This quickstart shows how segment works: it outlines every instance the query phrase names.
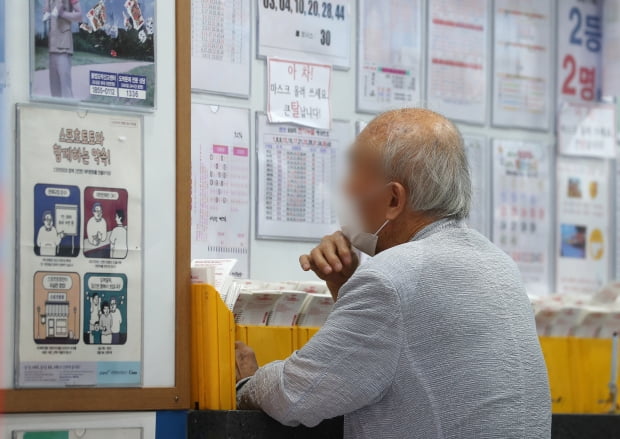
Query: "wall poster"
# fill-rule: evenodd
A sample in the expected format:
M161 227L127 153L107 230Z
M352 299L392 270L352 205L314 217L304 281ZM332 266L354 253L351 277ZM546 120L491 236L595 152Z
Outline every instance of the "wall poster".
M604 160L577 158L559 158L557 165L557 247L556 289L558 293L566 293L577 294L581 293L592 294L601 289L610 279L609 270L610 266L611 240L610 200L609 193L610 181L609 164Z
M191 22L192 24L191 87L195 90L242 97L250 97L250 86L251 58L250 54L251 32L251 0L192 0Z
M17 192L18 208L17 256L16 387L112 386L117 387L139 386L142 380L142 117L120 113L113 114L82 110L78 112L43 106L19 105L18 110Z
M550 179L551 159L551 150L545 144L521 141L493 139L493 242L513 258L520 270L528 292L534 294L550 294L551 272L550 240L551 232L551 183Z
M370 0L360 0L359 5L358 36L357 103L358 111L377 113L396 108L419 106L421 97L422 21L422 3L418 0L392 0L381 2Z
M486 122L487 104L488 40L490 34L488 18L490 3L486 0L463 0L456 2L449 0L431 0L429 4L428 25L428 40L427 91L428 107L451 119L480 124Z
M551 99L552 93L552 75L552 2L548 0L494 0L494 25L493 112L492 121L494 125L548 130L551 125L551 117L553 110Z
M603 25L603 0L560 0L557 6L557 28L558 36L557 65L557 98L559 107L565 102L581 103L598 101L601 97L602 79Z
M489 170L490 164L490 152L487 140L484 136L464 134L463 139L470 169L470 174L472 189L472 197L470 214L467 220L468 225L487 237L491 237L490 228L490 184L489 180L490 176Z
M305 0L258 0L256 4L258 9L258 35L257 48L259 57L280 57L290 59L296 59L332 65L336 68L349 69L351 62L350 48L352 27L355 20L352 9L353 0L333 0L327 1Z
M191 259L235 258L238 262L231 274L238 278L249 278L250 216L250 110L193 103L192 108L192 222Z
M156 1L151 0L31 0L32 18L31 95L32 99L122 105L131 108L153 109L155 105L155 40L156 24L155 17Z
M317 240L339 228L332 197L338 176L337 170L342 161L343 152L348 146L352 136L351 130L348 122L334 120L331 130L316 129L288 124L269 124L265 114L258 114L256 125L256 148L258 160L258 186L256 224L258 237L268 239Z

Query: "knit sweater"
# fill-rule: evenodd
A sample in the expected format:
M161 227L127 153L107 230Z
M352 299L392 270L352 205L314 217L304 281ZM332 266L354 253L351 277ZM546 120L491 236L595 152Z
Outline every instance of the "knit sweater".
M322 329L302 348L285 360L264 365L238 392L238 403L241 408L258 407L283 424L313 426L325 419L344 415L344 437L348 439L407 438L501 439L518 438L550 438L551 419L550 398L546 368L537 336L532 310L517 267L510 258L479 233L454 220L441 220L423 228L410 242L385 250L360 267L347 283L341 287L335 307Z

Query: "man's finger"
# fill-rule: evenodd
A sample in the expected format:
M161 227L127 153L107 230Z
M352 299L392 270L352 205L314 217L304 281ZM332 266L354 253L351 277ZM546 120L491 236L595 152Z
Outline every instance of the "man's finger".
M319 246L319 248L322 252L324 257L327 261L331 267L333 271L338 272L342 271L342 262L339 257L337 253L337 248L335 243L332 237L327 237Z
M306 254L300 256L299 261L301 268L305 271L309 271L311 268L310 256Z
M353 261L352 253L350 243L346 237L340 232L337 232L334 237L334 242L336 246L337 252L341 260L345 266L349 266Z
M314 249L310 253L312 263L325 275L331 274L333 270L328 262L323 255L322 251L318 247Z

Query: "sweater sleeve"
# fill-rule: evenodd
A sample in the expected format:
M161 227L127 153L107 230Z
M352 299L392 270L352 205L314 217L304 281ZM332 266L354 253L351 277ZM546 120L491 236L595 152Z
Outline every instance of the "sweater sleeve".
M301 349L285 360L268 364L258 370L254 377L247 382L238 393L238 408L243 409L261 409L283 424L314 426L323 420L351 412L381 399L392 384L401 352L404 338L403 323L399 297L389 280L378 271L361 268L342 288L333 310L322 329Z

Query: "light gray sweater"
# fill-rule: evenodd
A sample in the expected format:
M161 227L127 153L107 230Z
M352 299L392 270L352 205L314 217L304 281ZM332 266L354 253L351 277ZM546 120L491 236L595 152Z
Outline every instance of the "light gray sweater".
M314 426L325 419L344 414L345 439L407 438L504 439L550 437L551 412L547 373L536 332L533 314L517 268L511 259L480 234L453 220L441 220L426 227L409 242L384 251L362 266L341 289L334 309L323 328L301 349L285 360L271 363L259 369L237 394L240 408L259 407L282 424Z

